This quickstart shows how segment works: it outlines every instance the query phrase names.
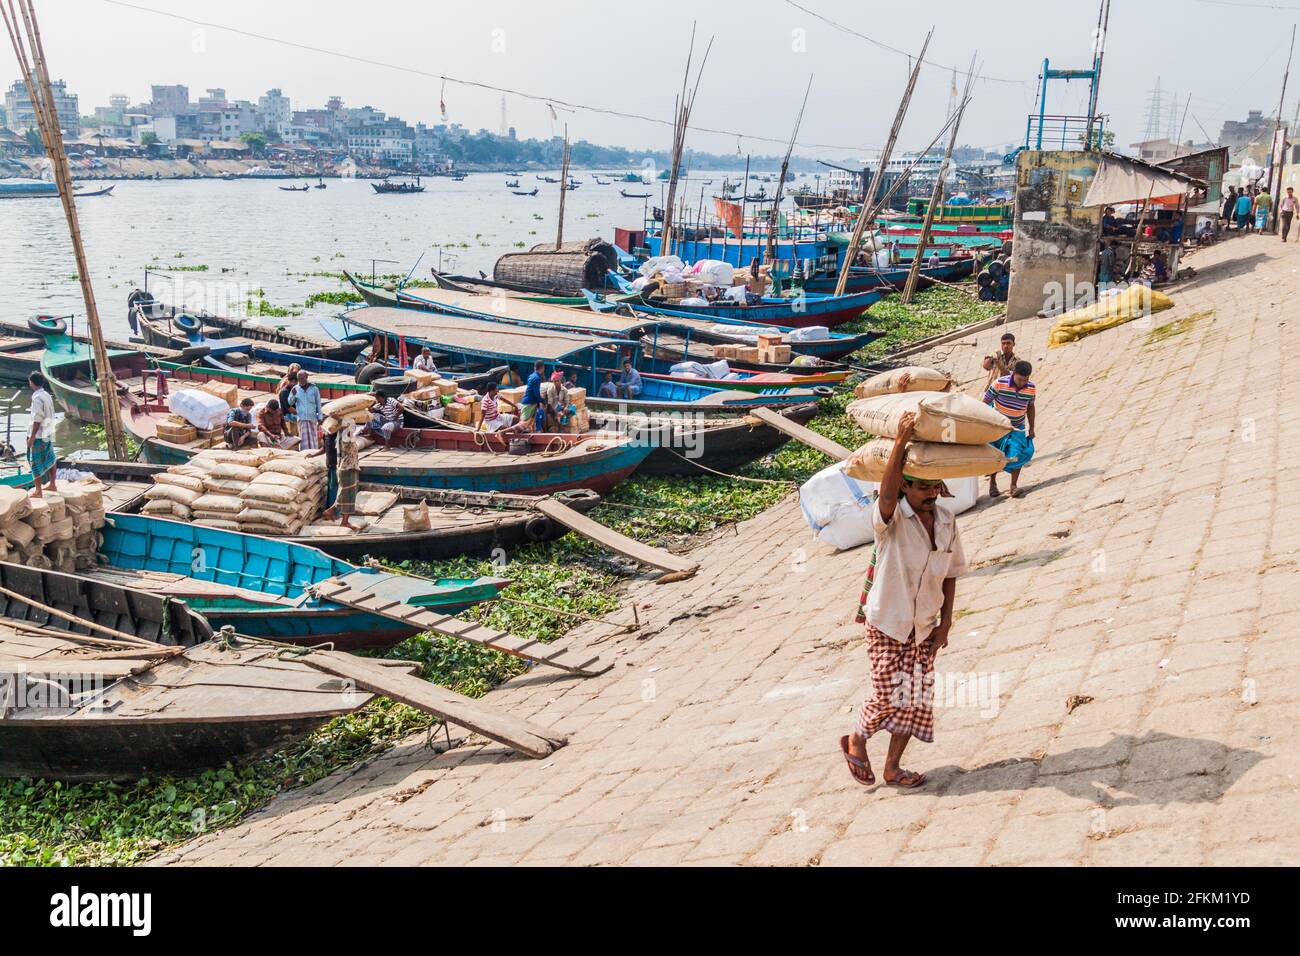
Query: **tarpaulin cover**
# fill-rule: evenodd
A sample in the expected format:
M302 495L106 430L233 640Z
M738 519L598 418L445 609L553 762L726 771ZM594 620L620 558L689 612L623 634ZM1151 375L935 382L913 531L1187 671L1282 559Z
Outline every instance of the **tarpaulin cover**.
M1145 165L1107 156L1102 158L1083 203L1085 207L1115 205L1149 200L1156 201L1178 198L1186 194L1194 185L1185 178Z

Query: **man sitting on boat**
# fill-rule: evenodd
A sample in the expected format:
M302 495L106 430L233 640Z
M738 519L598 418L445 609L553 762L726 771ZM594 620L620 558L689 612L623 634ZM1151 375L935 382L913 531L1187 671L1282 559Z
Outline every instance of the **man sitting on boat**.
M240 403L238 407L232 408L228 414L224 431L224 437L230 449L234 450L258 444L257 427L253 422L252 409L254 404L253 399L245 397Z
M525 387L525 391L522 399L521 416L522 421L535 431L542 431L544 423L544 409L541 389L544 369L544 363L538 359L535 363L533 373L529 375Z
M490 381L484 387L484 394L480 402L482 415L482 430L492 433L511 428L516 424L516 416L506 413L502 413L499 409L498 393L499 387L498 382Z
M618 397L618 386L615 380L613 371L607 371L603 382L598 391L598 398L615 399Z
M414 360L411 368L415 371L430 373L437 373L436 367L431 349L427 346L422 348L421 352Z
M623 373L620 379L618 387L619 397L627 399L636 399L641 393L643 389L643 382L641 376L632 365L631 361L625 359L623 363Z
M291 448L297 445L299 439L287 435L285 428L285 417L278 400L273 398L269 400L257 410L256 417L258 440L264 445L283 448Z
M373 433L387 444L395 432L402 425L402 403L396 398L390 395L379 397L372 407L368 427Z

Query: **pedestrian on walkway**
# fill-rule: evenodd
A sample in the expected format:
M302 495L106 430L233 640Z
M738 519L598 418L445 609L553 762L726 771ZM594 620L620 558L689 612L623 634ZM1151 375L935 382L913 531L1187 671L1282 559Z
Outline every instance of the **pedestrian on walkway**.
M1225 221L1223 227L1225 230L1231 227L1234 219L1237 201L1237 194L1236 187L1230 187L1228 192L1224 199L1220 217Z
M297 374L297 383L290 394L290 401L297 416L301 450L307 451L315 450L321 448L320 426L322 419L322 400L320 390L316 385L310 382L308 371L300 370Z
M1286 194L1281 200L1278 207L1280 220L1281 242L1287 242L1289 233L1294 215L1300 206L1295 195L1293 187L1287 187Z
M1236 214L1237 226L1239 230L1246 231L1250 231L1252 223L1252 199L1244 188L1237 199Z
M1033 458L1036 417L1036 387L1029 377L1032 373L1032 364L1021 360L1014 367L1012 374L1000 378L986 389L984 401L1009 419L1012 427L1006 436L992 443L1008 459L1004 470L1010 474L1010 497L1019 498L1023 493L1018 486L1021 470ZM989 487L990 498L1000 497L995 475L990 476Z
M985 387L991 386L997 378L1009 374L1020 359L1015 353L1016 338L1013 333L1008 332L1001 335L1000 346L998 351L984 358L982 362L982 368L990 374Z
M871 666L872 696L863 701L853 732L839 739L842 752L854 780L866 786L877 782L867 752L867 740L883 728L891 734L883 771L885 784L911 789L923 785L926 775L901 768L900 761L912 737L928 743L934 741L933 676L935 657L948 643L954 610L956 579L968 570L954 514L935 505L946 490L942 481L925 481L903 474L906 449L915 429L915 414L902 415L900 425L873 510L875 547L859 607L858 622L865 623Z
M1269 216L1272 206L1272 198L1265 183L1260 189L1255 198L1254 205L1255 229L1261 233L1267 230Z

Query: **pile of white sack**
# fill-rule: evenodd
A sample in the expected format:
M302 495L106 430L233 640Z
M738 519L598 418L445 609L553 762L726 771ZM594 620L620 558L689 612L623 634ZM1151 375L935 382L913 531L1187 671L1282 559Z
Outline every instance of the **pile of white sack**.
M69 573L91 569L98 564L98 551L103 541L99 532L105 524L103 485L94 477L73 482L61 483L57 493L46 490L41 499L30 498L24 489L0 487L0 560L30 567Z
M233 531L272 536L297 535L305 525L316 519L323 509L327 476L324 456L271 448L236 450L208 449L184 464L173 466L154 477L154 484L145 495L143 513Z

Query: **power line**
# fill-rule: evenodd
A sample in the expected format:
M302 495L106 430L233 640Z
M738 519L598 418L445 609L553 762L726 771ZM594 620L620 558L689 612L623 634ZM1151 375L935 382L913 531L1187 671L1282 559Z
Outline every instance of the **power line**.
M578 110L620 118L648 122L667 127L675 125L671 121L636 113L569 101L563 99L446 75L330 49L315 46L187 16L120 0L102 0L108 4L181 21L193 25L232 33L254 39L363 64L397 71L443 82L510 95L549 105L556 104ZM734 131L693 125L692 129L701 132L731 136L785 146L787 141L775 138ZM801 142L796 145L811 149L822 149L856 152L875 148L870 144L841 145Z
M883 50L907 57L910 62L916 58L908 51L894 47L826 17L792 0L783 0L789 5L815 18L840 31L863 40ZM1007 84L1028 85L1030 81L986 76L979 76L977 80ZM924 59L925 64L941 69L959 72L955 66L940 64Z
M1300 10L1300 6L1265 3L1239 2L1233 2L1233 0L1199 0L1199 2L1214 5L1230 7L1276 10Z

